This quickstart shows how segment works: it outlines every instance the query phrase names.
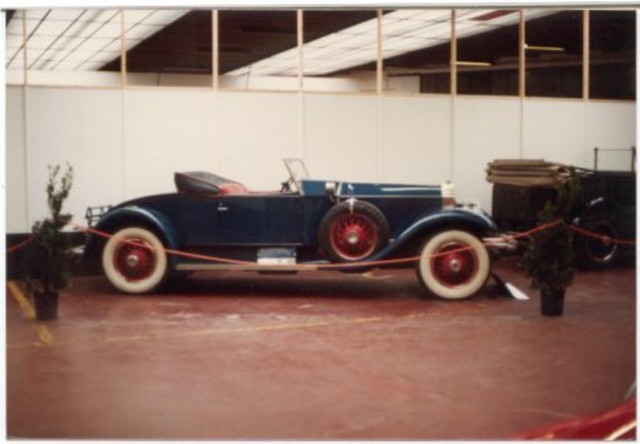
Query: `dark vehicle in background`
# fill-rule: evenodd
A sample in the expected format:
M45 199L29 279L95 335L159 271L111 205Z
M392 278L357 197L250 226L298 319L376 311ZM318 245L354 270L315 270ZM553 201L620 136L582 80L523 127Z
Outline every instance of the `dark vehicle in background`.
M452 184L431 185L360 183L311 179L303 163L298 159L284 159L290 176L277 192L254 192L237 182L206 172L176 173L174 177L177 192L139 198L115 206L99 217L85 248L84 259L100 263L107 279L119 290L128 293L143 293L156 291L166 280L196 271L229 270L283 273L329 269L344 271L363 271L378 267L398 267L415 266L420 281L428 292L444 299L462 299L470 297L483 287L490 274L491 260L482 238L496 234L496 226L484 211L472 204L455 204Z
M572 210L572 217L577 228L585 231L575 235L575 248L577 264L585 268L599 269L611 267L626 259L633 257L635 250L634 242L636 234L636 171L604 171L575 168L574 172L578 179L578 191ZM496 161L489 165L489 175L487 180L493 183L493 193L492 216L499 229L504 232L522 232L535 227L537 223L537 216L547 201L555 201L556 192L552 184L552 175L557 174L566 174L566 168L562 165L541 161L517 161ZM504 167L514 173L501 175L499 170ZM587 235L587 233L599 235L600 237Z

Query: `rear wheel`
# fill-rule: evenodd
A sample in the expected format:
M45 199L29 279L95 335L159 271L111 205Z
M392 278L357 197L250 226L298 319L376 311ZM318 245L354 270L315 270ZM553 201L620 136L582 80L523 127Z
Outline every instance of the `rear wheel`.
M586 221L584 225L584 229L597 236L591 236L579 233L576 242L577 258L580 265L585 268L598 269L605 269L614 265L619 257L619 247L614 240L618 237L618 233L614 225L604 218L597 218Z
M458 230L446 230L438 233L430 237L423 245L417 267L417 273L420 281L429 293L444 299L464 299L470 297L479 291L484 285L489 277L491 266L488 251L478 238L469 232Z
M379 209L370 203L355 200L343 202L331 208L322 221L320 227L320 246L325 253L333 262L356 262L365 260L388 244L389 238L389 228L385 217Z
M167 258L162 241L152 232L142 227L129 227L118 230L106 243L102 255L102 264L105 275L113 286L126 293L144 293L156 290L163 282L167 274Z

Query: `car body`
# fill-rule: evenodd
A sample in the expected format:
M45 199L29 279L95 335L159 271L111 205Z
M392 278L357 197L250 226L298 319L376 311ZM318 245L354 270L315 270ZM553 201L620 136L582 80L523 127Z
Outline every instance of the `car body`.
M601 413L570 419L511 438L520 441L525 440L594 441L611 441L616 440L623 441L636 441L637 417L636 398L635 396Z
M603 171L580 168L572 168L577 180L577 192L570 210L574 224L580 230L574 238L574 248L578 265L592 269L604 269L623 262L627 258L632 258L635 252L636 222L636 171ZM540 180L539 176L525 170L521 178L514 174L515 182L495 183L493 189L493 200L492 217L502 231L526 231L538 225L538 215L547 201L555 202L558 193L552 184L541 185L535 182Z
M252 192L239 183L211 173L199 172L174 174L177 192L134 199L109 209L92 229L85 250L85 259L99 261L106 276L115 287L127 293L153 292L168 279L195 271L224 269L279 273L326 269L345 271L363 271L378 267L416 266L421 281L429 292L444 298L455 299L467 298L481 289L489 275L491 266L488 252L480 239L496 233L496 226L486 213L474 205L455 205L452 185L426 185L359 183L311 179L300 159L284 159L290 176L278 192Z

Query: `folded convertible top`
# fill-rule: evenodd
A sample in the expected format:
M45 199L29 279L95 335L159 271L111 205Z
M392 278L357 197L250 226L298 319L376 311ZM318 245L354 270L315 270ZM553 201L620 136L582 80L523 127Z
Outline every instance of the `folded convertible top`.
M553 187L566 181L571 176L571 167L560 163L550 162L540 159L498 159L488 164L486 180L490 183L528 187L538 186L545 187Z
M174 181L178 192L189 194L210 195L247 194L248 192L245 186L237 182L212 173L199 171L193 172L176 172L174 175Z

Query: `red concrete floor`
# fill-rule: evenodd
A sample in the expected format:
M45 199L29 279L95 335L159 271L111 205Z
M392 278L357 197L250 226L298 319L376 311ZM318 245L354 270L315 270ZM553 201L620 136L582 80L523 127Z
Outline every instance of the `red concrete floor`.
M265 276L246 273L197 274L182 288L169 294L145 296L116 295L101 277L76 278L73 288L62 295L59 320L38 324L27 319L9 290L7 301L7 434L13 438L150 439L438 439L503 439L575 416L596 413L620 402L635 379L636 341L635 269L580 273L569 291L563 318L541 317L537 298L513 260L496 263L497 273L531 295L530 302L499 296L494 286L469 301L451 302L419 298L419 287L413 271L380 271L364 276L323 272L293 276Z

